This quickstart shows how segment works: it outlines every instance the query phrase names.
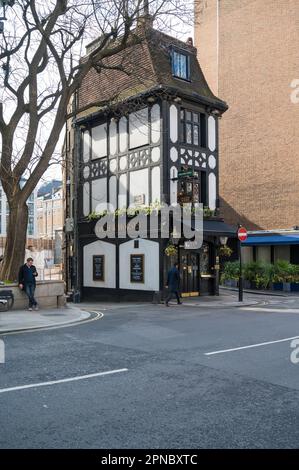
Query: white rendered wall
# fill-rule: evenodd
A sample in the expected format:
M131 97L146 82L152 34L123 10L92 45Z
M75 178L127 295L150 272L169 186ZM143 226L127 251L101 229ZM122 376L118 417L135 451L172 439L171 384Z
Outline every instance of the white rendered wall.
M103 124L92 128L92 159L95 159L107 156L107 124Z
M215 119L213 116L209 116L208 121L208 146L211 151L214 151L216 148L216 124Z
M110 177L109 184L109 201L110 205L112 205L115 211L117 208L117 180L115 175L114 175Z
M100 178L92 181L92 211L100 212L106 209L107 207L107 178Z
M83 135L83 161L86 162L90 159L90 144L91 144L90 140L90 136L89 131L85 131Z
M117 126L115 121L111 121L109 128L109 132L110 140L109 144L110 150L110 155L115 155L117 150Z
M88 216L91 211L90 210L90 184L89 182L85 182L83 186L83 214L84 216Z
M160 139L161 129L160 120L161 122L160 113L160 107L157 103L152 107L151 112L151 139L153 143L158 143Z
M211 210L215 210L216 206L216 177L214 173L210 173L209 176L209 183L208 181L209 187L209 207Z
M144 169L138 170L130 172L129 176L130 180L130 190L129 203L130 207L135 205L134 200L134 196L138 196L144 194L145 196L145 200L144 204L147 205L149 204L149 197L148 190L149 186L148 181L148 169L146 168Z
M120 245L119 260L119 287L123 289L158 291L159 289L159 244L150 240L139 239L139 248L134 248L134 240L131 240ZM131 283L130 278L130 254L144 254L144 283Z
M119 178L119 182L118 199L118 209L127 208L127 176L126 174L122 174Z
M83 287L89 287L116 288L116 247L112 243L108 243L101 240L96 241L84 246L83 251ZM105 255L104 264L104 281L93 280L93 255Z
M178 138L178 111L175 105L171 105L170 108L170 138L173 143L177 142Z
M130 114L129 119L129 134L130 142L129 144L130 148L134 148L145 145L149 144L149 133L148 112L148 108L146 108Z
M170 170L170 204L177 204L177 181L173 181L173 178L177 178L178 172L177 168L174 165Z
M160 176L160 167L158 166L152 168L151 181L152 203L156 202L156 201L160 202Z

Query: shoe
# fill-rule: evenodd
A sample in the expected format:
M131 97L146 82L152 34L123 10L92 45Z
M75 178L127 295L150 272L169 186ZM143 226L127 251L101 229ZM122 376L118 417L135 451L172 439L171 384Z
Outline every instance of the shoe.
M28 311L32 311L33 310L30 306L30 308L28 308Z
M37 304L34 308L35 311L38 311L39 309L39 308Z
M169 307L169 304L167 303L164 304L166 305L164 306Z
M182 302L178 302L178 305L182 305Z

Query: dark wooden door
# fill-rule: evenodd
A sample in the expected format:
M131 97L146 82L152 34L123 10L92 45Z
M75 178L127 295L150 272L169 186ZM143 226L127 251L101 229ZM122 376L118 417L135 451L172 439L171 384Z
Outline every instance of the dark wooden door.
M181 288L182 296L186 296L199 295L199 254L191 251L181 250L180 255L180 262L181 284Z

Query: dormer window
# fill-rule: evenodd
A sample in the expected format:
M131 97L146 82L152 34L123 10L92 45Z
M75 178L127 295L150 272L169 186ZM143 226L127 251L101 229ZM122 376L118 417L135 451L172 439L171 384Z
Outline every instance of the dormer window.
M172 54L172 70L173 76L182 79L186 80L190 80L189 56L186 54L182 52L173 49Z

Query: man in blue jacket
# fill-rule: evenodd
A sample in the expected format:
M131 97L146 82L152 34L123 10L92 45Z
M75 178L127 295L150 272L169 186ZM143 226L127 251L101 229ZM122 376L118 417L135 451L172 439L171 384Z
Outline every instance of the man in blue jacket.
M169 307L168 303L174 294L176 296L178 305L179 304L181 304L179 293L180 281L180 273L178 269L178 263L175 263L173 267L169 270L168 275L166 289L168 286L169 290L169 293L165 301L165 306Z
M29 306L28 310L32 312L33 308L38 311L38 306L34 296L36 285L36 281L35 279L38 275L36 268L33 264L33 258L28 258L26 263L20 268L19 273L19 287L25 291L28 297L29 301Z

